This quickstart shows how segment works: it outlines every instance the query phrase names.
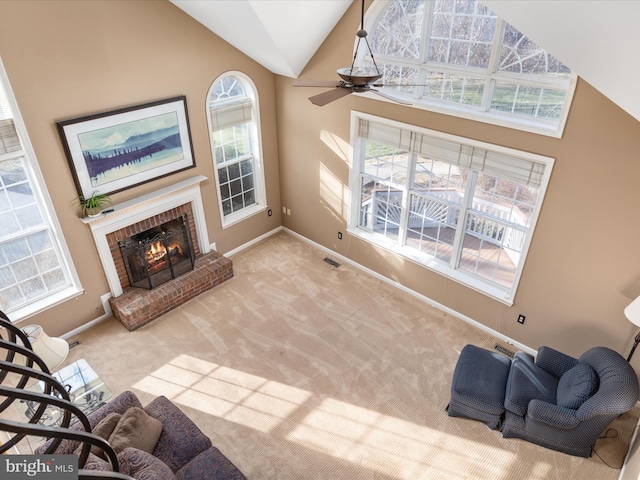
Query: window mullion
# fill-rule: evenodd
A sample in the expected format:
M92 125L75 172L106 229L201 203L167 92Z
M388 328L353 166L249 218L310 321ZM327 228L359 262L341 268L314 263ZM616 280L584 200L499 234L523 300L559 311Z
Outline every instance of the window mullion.
M426 63L428 59L429 50L430 46L430 40L433 27L433 16L434 6L435 2L426 2L425 6L423 10L423 17L422 21L424 26L423 31L421 42L421 50L419 60L422 63Z
M401 218L399 232L399 244L403 247L406 243L408 233L412 192L414 185L415 170L417 161L417 153L409 153L407 169L407 178L403 195L402 203Z
M489 60L487 73L481 106L482 111L488 112L490 109L493 97L495 82L494 74L498 71L499 65L502 42L506 26L505 22L499 18L497 18L492 42L492 46Z
M450 262L450 266L455 269L459 267L467 221L468 214L473 204L473 197L478 174L474 171L469 171L469 173L465 187L464 200L460 208L453 245L453 251Z
M432 20L434 5L435 2L427 2L423 11L423 17L422 21L425 26L423 29L423 35L421 36L420 49L417 66L418 70L416 93L415 98L421 98L425 93L428 76L428 70L424 67L427 65L430 46L431 33L433 26Z

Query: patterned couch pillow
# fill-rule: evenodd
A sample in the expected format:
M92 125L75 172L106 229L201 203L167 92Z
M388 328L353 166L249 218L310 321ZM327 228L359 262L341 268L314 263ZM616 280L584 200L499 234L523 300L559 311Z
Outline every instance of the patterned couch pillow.
M591 366L585 363L580 363L562 375L558 383L557 394L557 405L567 408L576 409L594 393L597 389L599 381L596 373Z

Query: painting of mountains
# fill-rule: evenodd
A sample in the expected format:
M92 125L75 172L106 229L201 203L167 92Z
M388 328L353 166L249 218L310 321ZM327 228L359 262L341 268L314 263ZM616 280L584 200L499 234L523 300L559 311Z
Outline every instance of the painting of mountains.
M111 193L135 186L153 179L195 166L191 144L186 108L186 100L184 96L139 106L58 123L80 196L89 196L94 192Z
M85 133L78 135L84 159L86 163L92 186L97 187L122 177L131 175L175 161L182 160L182 146L179 133L179 127L175 113L168 113L160 116L119 125Z

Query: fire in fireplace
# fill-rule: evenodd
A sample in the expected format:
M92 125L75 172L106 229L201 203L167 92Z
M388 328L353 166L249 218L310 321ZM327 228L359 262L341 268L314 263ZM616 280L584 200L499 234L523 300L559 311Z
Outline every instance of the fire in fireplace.
M187 213L182 216L153 228L149 229L118 242L131 287L152 289L193 269L195 262L195 255L190 233Z

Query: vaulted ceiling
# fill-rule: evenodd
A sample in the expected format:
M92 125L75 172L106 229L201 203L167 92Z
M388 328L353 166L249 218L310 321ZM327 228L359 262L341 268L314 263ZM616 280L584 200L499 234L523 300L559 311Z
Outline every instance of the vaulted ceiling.
M640 2L624 0L484 0L483 3L568 66L580 76L634 117L640 121L640 97L637 85L640 74L640 44L635 37L640 10ZM232 45L274 73L290 77L297 77L350 5L353 0L169 0ZM358 26L354 24L354 36Z

